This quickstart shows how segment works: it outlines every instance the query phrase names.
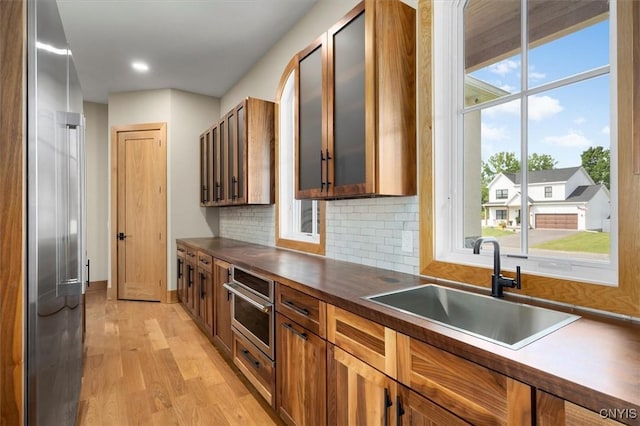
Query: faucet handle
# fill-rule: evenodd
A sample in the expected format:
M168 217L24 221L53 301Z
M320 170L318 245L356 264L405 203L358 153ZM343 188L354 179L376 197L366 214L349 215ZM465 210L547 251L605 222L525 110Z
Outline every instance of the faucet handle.
M520 266L516 266L516 279L514 284L516 289L521 289L521 268Z

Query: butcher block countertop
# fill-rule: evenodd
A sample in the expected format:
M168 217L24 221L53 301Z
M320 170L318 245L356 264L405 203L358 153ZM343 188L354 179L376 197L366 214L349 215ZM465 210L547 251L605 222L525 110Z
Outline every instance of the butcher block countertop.
M429 283L445 284L422 277L281 249L221 238L187 238L177 242L203 251L230 263L270 277L281 283L316 297L322 300L491 369L599 413L601 410L618 409L635 410L636 416L623 421L633 424L640 424L640 327L638 323L597 316L583 312L573 311L582 318L518 350L513 350L402 312L362 299L365 296L412 287ZM488 295L489 289L478 289Z

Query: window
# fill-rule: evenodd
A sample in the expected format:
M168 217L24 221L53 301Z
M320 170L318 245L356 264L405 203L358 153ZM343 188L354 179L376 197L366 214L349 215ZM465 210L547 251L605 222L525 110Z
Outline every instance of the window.
M507 210L496 210L496 220L506 220L507 218Z
M449 2L434 2L434 90L436 117L434 139L434 175L441 179L435 187L435 259L447 262L482 265L489 264L489 257L473 256L468 243L481 236L495 234L481 213L489 205L487 188L499 179L508 179L516 190L509 202L509 211L520 211L518 241L511 236L502 242L505 268L514 269L516 265L545 276L609 284L617 283L617 202L616 161L617 135L616 0L596 0L570 2L547 0L456 0ZM536 215L577 214L577 231L563 233L561 242L556 233L534 228ZM539 185L546 182L562 183L566 192L561 199L540 201L552 197L552 187ZM600 248L594 253L592 243L571 242L579 232L584 237L598 239ZM495 190L496 200L508 199L507 190ZM496 219L505 219L509 212L497 210ZM580 210L587 199L594 207Z
M279 89L278 106L278 141L277 145L278 149L278 176L276 244L278 246L319 254L324 254L324 242L322 233L324 226L324 204L315 200L298 200L294 198L295 190L294 186L295 164L294 158L295 146L296 118L295 114L296 96L295 84L296 78L293 59L286 69Z

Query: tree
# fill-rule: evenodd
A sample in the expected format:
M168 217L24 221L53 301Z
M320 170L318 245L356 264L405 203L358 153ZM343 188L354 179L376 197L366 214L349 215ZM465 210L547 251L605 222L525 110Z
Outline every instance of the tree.
M534 153L529 156L528 163L528 170L530 171L549 170L554 169L557 162L551 155L547 154L540 154Z
M481 165L482 169L482 177L483 185L488 185L491 180L499 173L517 173L520 169L520 161L513 152L500 152L493 155L485 162L483 161Z
M581 154L581 158L582 166L590 176L594 182L604 184L609 190L610 186L610 149L605 149L601 146L590 147Z

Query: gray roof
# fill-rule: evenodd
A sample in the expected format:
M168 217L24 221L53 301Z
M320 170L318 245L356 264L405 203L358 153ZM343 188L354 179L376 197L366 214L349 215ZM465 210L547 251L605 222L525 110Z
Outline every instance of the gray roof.
M586 202L592 199L595 195L604 185L600 184L594 185L588 185L578 186L566 199L566 201L577 202Z
M581 166L576 167L562 168L556 169L533 171L529 172L528 176L529 184L552 182L564 182L574 175ZM521 178L520 173L504 173L505 177L506 177L516 184L521 184Z

